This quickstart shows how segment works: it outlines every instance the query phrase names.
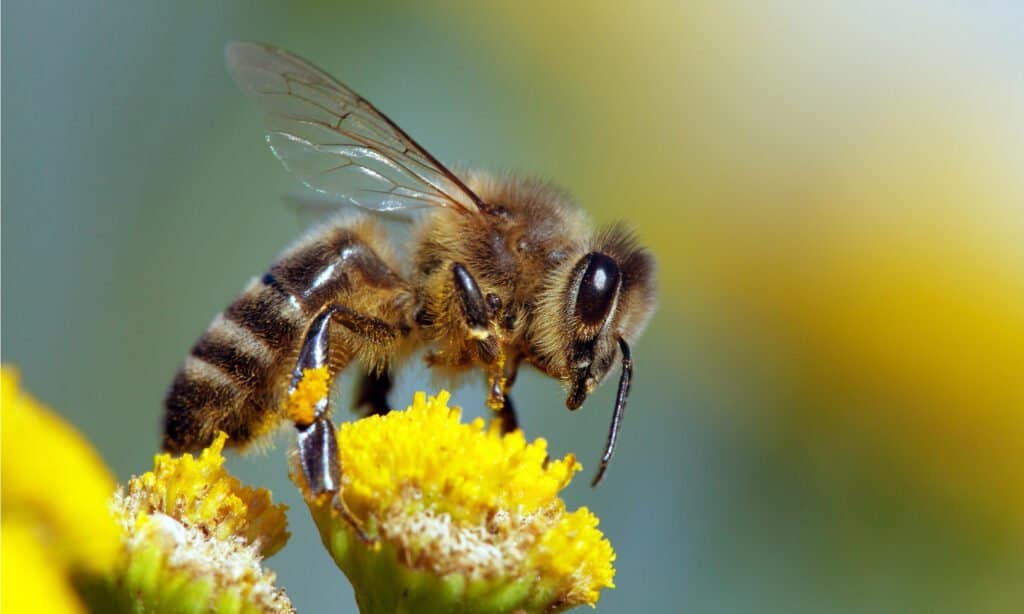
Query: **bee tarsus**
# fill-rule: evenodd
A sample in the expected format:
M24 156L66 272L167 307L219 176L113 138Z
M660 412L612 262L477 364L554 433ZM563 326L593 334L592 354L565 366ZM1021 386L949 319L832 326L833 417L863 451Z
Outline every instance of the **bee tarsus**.
M319 417L310 424L303 426L297 426L298 434L298 452L300 463L310 491L315 495L326 493L335 493L339 491L341 473L336 433L330 420L324 417Z

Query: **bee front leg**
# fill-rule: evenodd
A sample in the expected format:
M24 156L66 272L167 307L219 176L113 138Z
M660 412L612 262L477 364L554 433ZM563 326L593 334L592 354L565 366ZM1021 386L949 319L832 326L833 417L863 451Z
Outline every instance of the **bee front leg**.
M464 323L468 334L468 340L480 362L486 365L494 365L503 359L498 341L492 330L491 321L491 311L488 306L488 302L471 273L460 263L453 263L452 268L453 282L456 295L460 304Z
M489 316L486 301L476 281L466 267L460 263L454 263L452 267L453 283L462 308L463 316L471 337L475 339L486 339L489 335Z
M503 374L499 377L490 377L491 390L488 397L496 400L495 406L498 418L501 422L501 429L503 434L507 434L519 429L519 423L516 411L510 395L510 390L516 379L519 361L514 359L510 359L506 362Z

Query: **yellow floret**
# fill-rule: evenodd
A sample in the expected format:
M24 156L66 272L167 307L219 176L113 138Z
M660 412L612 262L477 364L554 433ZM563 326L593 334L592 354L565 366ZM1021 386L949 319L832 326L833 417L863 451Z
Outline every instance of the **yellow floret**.
M270 491L245 486L224 468L223 449L228 436L221 432L213 443L196 458L189 454L176 458L168 454L154 456L154 470L129 480L124 498L140 512L148 514L159 513L173 518L186 525L201 528L203 532L216 539L226 540L234 536L243 538L250 543L259 543L260 554L270 556L283 547L290 534L286 531L286 505L272 505Z
M339 433L345 500L358 516L374 509L386 509L410 487L418 489L418 498L406 505L448 514L456 521L478 520L500 510L536 510L551 502L581 467L572 455L545 464L548 444L542 438L528 445L520 430L503 437L496 429L487 431L480 417L468 425L460 424L460 411L446 407L450 395L444 391L428 400L424 393L417 393L409 410L343 424Z
M563 515L554 526L543 535L538 546L533 552L534 564L548 576L565 578L564 590L569 596L569 600L575 603L596 603L601 587L613 588L615 554L610 544L597 528L598 518L584 506L574 512Z

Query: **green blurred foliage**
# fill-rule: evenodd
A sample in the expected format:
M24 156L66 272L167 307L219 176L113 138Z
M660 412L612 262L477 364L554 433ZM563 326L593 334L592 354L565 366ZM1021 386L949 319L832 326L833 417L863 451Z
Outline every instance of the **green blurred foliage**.
M346 6L338 3L262 6L233 2L213 4L62 3L7 5L3 22L3 359L20 365L27 388L64 413L94 441L122 479L147 467L156 447L161 395L183 355L210 318L300 230L278 196L296 187L262 144L259 115L235 90L222 67L222 46L229 39L267 40L310 58L370 98L443 161L550 176L570 189L601 224L626 217L659 258L662 307L636 350L637 376L621 447L606 484L596 491L575 483L569 504L591 506L618 551L618 588L603 595L600 611L1017 612L1024 599L1024 367L1024 53L1019 6L797 3L771 9L758 3L546 4L537 3ZM243 478L268 486L292 506L293 542L271 562L301 612L355 610L349 590L321 547L286 478L283 437L275 451L231 461ZM575 452L593 469L604 435L613 392L607 385L577 414L568 414L556 384L528 375L516 387L527 433L548 437L554 453ZM412 368L399 382L396 405L428 385L423 368ZM454 396L469 412L482 413L482 390L476 382Z

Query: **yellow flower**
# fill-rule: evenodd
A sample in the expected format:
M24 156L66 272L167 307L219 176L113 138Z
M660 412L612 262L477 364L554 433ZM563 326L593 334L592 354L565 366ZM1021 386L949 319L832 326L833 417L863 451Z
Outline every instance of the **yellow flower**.
M285 505L272 505L269 491L244 486L224 469L222 451L227 437L222 433L197 459L188 453L177 459L166 454L155 456L154 470L130 480L126 489L115 494L113 510L124 532L130 563L123 581L124 587L145 609L226 612L292 612L292 607L284 591L275 587L275 574L261 565L262 558L279 550L287 540Z
M35 611L62 612L83 611L71 582L71 576L90 578L111 575L119 563L121 548L118 528L108 513L108 500L115 487L114 478L93 449L75 430L57 415L18 388L18 375L12 368L4 367L0 373L0 406L2 413L0 444L2 450L2 512L3 556L2 611Z
M560 460L549 460L544 439L528 443L519 431L504 436L494 427L487 429L482 419L461 425L459 411L446 406L450 395L443 391L433 398L417 392L409 410L343 424L338 433L342 470L342 502L360 528L353 528L336 502L324 497L311 497L297 462L292 462L292 479L302 488L325 545L355 587L357 599L363 612L424 611L556 611L582 604L596 604L601 588L612 588L614 551L597 527L597 518L585 508L569 513L558 494L581 467L571 454ZM375 542L365 544L358 532L365 531Z
M56 563L52 552L46 548L38 537L38 527L24 518L8 519L6 512L2 524L2 549L3 575L0 610L7 612L24 612L42 609L53 614L78 613L86 611L70 582L66 570Z
M115 480L90 445L61 418L18 389L17 374L5 367L0 374L2 397L2 519L3 543L2 611L14 612L159 611L292 612L287 596L274 586L274 573L261 567L261 559L281 549L288 537L283 506L274 506L267 491L244 487L223 468L222 450L226 438L223 434L199 458L156 456L154 470L130 481L126 490L115 493Z

